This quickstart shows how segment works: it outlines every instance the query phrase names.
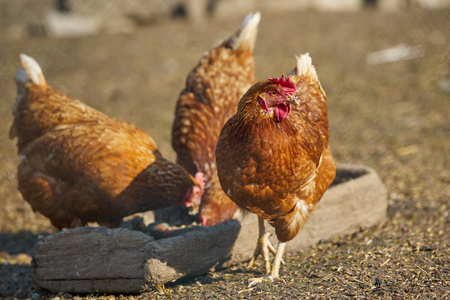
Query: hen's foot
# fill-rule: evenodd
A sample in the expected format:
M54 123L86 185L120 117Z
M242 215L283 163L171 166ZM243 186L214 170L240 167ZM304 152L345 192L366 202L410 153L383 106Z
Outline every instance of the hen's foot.
M276 250L271 243L269 239L270 233L268 232L267 231L264 235L259 238L258 243L253 256L247 265L247 270L251 269L253 267L254 263L260 254L262 256L265 263L265 268L266 274L269 274L270 270L269 252L275 255L276 254ZM285 265L285 263L283 259L282 258L281 263L281 264Z
M267 275L270 271L270 267L269 252L275 255L276 251L275 249L272 245L269 239L270 233L271 232L266 232L259 238L258 243L253 256L249 262L247 266L247 269L251 269L258 256L261 255L263 258L265 265L265 269Z
M286 283L284 279L282 279L279 277L278 276L266 275L266 276L258 278L253 278L249 280L249 284L248 286L249 288L255 285L264 281L265 280L269 280L273 283Z

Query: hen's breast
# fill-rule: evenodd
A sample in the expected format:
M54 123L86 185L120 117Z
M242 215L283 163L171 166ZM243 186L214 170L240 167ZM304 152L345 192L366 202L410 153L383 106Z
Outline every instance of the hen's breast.
M248 210L271 223L274 228L298 232L296 224L293 229L289 229L292 223L304 223L309 213L313 208L311 200L314 194L316 173L322 149L320 134L314 126L306 119L292 113L289 117L299 117L294 121L287 119L280 123L276 123L270 118L256 118L252 119L244 118L244 122L236 115L225 127L218 144L217 159L219 175L223 188L227 195L241 207Z

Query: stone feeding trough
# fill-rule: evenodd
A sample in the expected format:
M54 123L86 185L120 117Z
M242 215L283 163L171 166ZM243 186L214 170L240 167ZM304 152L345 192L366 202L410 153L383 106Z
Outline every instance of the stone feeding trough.
M239 218L210 227L194 226L171 231L169 236L157 239L143 231L120 228L110 229L103 227L84 227L67 230L54 234L39 238L35 246L32 264L32 277L38 287L54 292L85 293L97 292L120 293L137 293L152 287L186 277L190 277L231 266L250 259L254 251L258 235L257 217L252 214L243 219ZM325 194L303 229L296 238L287 244L286 252L293 252L331 238L355 232L381 223L386 219L387 205L387 190L374 170L367 167L342 164L338 166L335 182ZM276 243L276 237L272 234L273 242ZM265 229L271 228L268 224Z

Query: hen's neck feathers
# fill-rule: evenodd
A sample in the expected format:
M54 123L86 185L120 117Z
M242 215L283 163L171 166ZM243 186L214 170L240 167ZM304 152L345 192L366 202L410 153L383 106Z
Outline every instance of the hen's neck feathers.
M268 114L263 114L263 109L258 100L259 95L270 89L275 84L268 80L261 81L253 85L241 99L238 105L236 117L236 121L241 123L242 128L247 128L251 135L259 132L267 138L276 131L280 133L291 131L301 132L305 131L315 132L304 136L308 139L305 145L309 142L314 142L326 147L328 143L328 122L326 102L326 97L318 79L315 69L312 65L309 55L303 55L297 58L297 66L294 71L296 75L291 75L290 78L296 85L297 90L295 95L301 102L297 105L292 105L292 109L288 116L281 122L277 122L273 116ZM271 131L270 127L276 129ZM266 127L265 129L256 127ZM320 137L321 141L316 141Z

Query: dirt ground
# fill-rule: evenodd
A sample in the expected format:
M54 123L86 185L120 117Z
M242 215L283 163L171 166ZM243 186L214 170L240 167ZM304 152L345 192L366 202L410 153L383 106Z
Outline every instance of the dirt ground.
M170 128L173 118L174 104L188 72L196 63L202 53L230 34L241 23L241 16L232 16L225 21L209 20L204 28L193 28L183 19L163 20L141 27L131 34L93 36L80 38L53 39L40 35L18 40L8 40L0 36L0 140L0 299L113 299L207 299L309 299L351 298L388 299L450 299L450 252L449 213L450 175L450 11L411 10L390 14L367 9L356 13L320 13L308 11L277 14L264 10L255 52L257 79L278 76L294 68L294 56L306 52L310 53L328 97L331 145L336 161L366 165L376 170L389 190L388 220L383 225L350 235L337 238L287 256L281 274L287 284L264 283L249 289L246 284L248 279L263 274L263 266L261 262L248 271L243 264L188 280L166 285L166 289L131 295L92 294L88 295L50 294L37 288L30 277L30 265L33 246L38 236L55 232L46 218L33 212L17 191L15 174L18 160L14 141L9 140L8 133L12 120L11 110L15 99L15 87L12 79L19 66L19 53L29 54L39 61L50 85L111 115L135 123L154 137L163 154L173 160L174 154L170 146ZM376 65L366 63L366 55L371 52L401 45L418 46L421 57Z

